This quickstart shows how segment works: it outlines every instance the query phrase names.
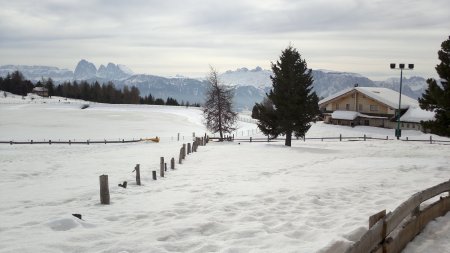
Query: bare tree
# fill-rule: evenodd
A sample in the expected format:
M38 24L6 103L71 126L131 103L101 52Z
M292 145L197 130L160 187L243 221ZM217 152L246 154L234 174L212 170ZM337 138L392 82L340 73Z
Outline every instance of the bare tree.
M232 100L234 95L232 89L227 87L220 82L219 78L218 73L214 68L210 66L210 72L207 79L209 85L206 92L206 100L203 111L206 125L207 129L213 133L219 132L221 142L223 139L223 133L230 133L236 129L234 126L236 122L237 117L237 113L233 112L232 107Z

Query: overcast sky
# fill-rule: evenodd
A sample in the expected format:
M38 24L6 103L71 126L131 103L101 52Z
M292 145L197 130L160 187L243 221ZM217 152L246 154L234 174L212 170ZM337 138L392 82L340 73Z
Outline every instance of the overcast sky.
M110 62L127 65L135 72L168 76L178 74L195 77L205 76L210 64L220 71L245 67L252 68L259 66L269 70L270 63L277 60L282 50L291 44L298 49L310 68L354 72L362 74L376 80L399 76L398 71L389 70L389 63L415 63L416 69L406 72L406 76L417 75L428 77L436 77L434 67L438 63L437 54L441 43L450 36L450 0L444 0L269 0L164 0L63 0L42 0L38 1L24 0L0 0L0 65L12 64L31 65L49 65L73 70L80 59L86 59L98 66Z

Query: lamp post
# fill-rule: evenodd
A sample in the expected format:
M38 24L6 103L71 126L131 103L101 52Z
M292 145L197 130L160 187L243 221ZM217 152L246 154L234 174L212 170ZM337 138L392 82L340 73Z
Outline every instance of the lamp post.
M403 75L402 77L403 70L410 70L414 69L414 64L408 64L408 69L405 69L405 64L401 63L398 68L396 68L396 64L391 62L390 67L392 69L400 69L401 73L400 78L399 99L399 102L398 109L396 117L397 117L397 128L395 131L395 135L397 138L398 140L401 136L400 121L401 101L402 85L402 83Z

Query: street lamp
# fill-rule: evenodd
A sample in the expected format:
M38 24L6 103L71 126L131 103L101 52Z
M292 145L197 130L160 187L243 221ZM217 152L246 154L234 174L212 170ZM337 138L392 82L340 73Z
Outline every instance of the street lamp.
M405 69L405 64L401 63L398 68L396 68L396 64L391 62L390 67L392 69L400 69L401 73L400 78L399 100L399 102L397 114L397 128L395 131L395 135L397 138L398 140L401 136L400 121L401 101L402 83L402 78L403 78L402 74L403 70L410 70L414 69L414 64L408 64L408 69Z

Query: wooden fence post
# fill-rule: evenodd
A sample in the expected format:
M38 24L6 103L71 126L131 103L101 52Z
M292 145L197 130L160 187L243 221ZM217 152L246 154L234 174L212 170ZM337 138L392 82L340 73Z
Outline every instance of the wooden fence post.
M366 134L364 134L364 141L366 141Z
M250 144L252 141L252 137L250 137Z
M386 140L388 140L388 136L386 136Z
M164 171L167 171L167 163L164 163Z
M183 144L183 149L182 147L183 151L183 159L187 158L186 157L186 144Z
M152 171L152 174L153 180L157 180L157 172L156 171Z
M180 148L179 157L179 164L182 164L182 148Z
M160 177L164 177L164 157L160 157Z
M175 160L172 156L171 161L171 170L174 170L175 168Z
M33 140L31 140L31 144L33 144Z
M406 137L406 141L410 140L408 139L410 138Z
M136 172L136 183L137 185L141 185L140 174L140 164L136 164L135 170Z
M432 136L430 134L430 144L432 144Z
M177 141L181 140L180 139L180 133L178 133L177 137Z
M49 145L53 144L52 143L51 139L50 141L49 139ZM431 135L430 138L431 140ZM430 142L431 142L431 141L430 140Z
M340 134L340 138L339 136L340 141L342 141L342 134Z
M267 138L267 142L270 142L269 135Z
M109 205L110 203L110 199L108 181L108 175L102 175L99 177L100 185L100 200L101 204Z
M191 145L190 141L187 145L187 154L190 154L191 152Z
M369 229L374 225L381 219L383 219L386 215L386 210L383 210L369 217Z

